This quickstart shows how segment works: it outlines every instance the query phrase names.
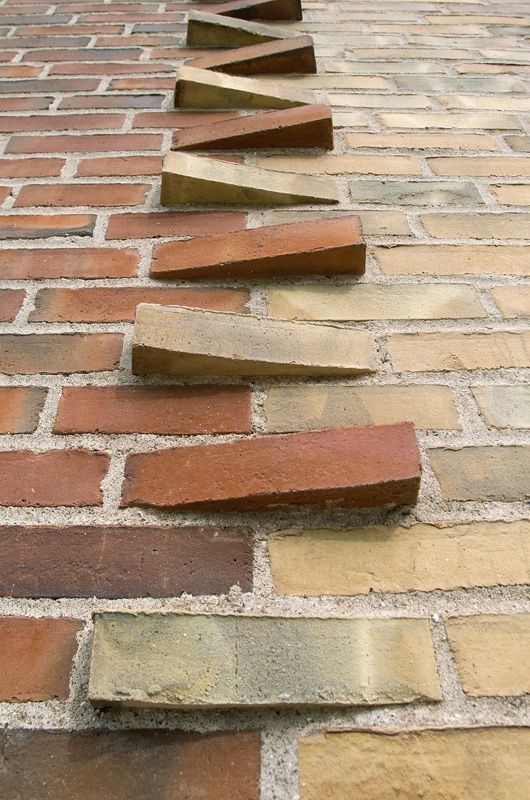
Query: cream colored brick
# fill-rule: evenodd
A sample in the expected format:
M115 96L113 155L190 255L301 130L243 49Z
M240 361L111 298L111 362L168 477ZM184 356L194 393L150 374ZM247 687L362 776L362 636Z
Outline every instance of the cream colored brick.
M525 83L518 78L506 76L494 77L490 76L485 78L481 77L437 76L430 75L424 76L396 76L395 82L399 89L407 91L452 92L526 92Z
M259 77L262 82L272 82L276 86L295 88L327 89L335 91L342 89L361 89L382 90L390 88L389 80L376 76L350 75L308 75L288 77L281 75L266 75Z
M530 98L522 97L488 96L470 95L472 96L454 95L446 95L438 98L441 104L449 109L489 110L507 112L530 112ZM490 91L494 91L493 87Z
M390 49L380 48L355 48L355 56L361 59L383 59L387 58L392 60L411 59L428 59L434 56L439 60L465 60L470 58L470 54L467 50L450 48L446 49L442 48L437 48L434 52L432 49L412 48L395 48Z
M454 656L459 677L465 692L472 696L519 696L530 693L530 671L528 667L530 660L530 614L519 613L508 615L478 615L451 618L445 623L450 647ZM528 583L528 577L524 582Z
M409 24L379 23L371 24L371 30L384 33L402 33L407 34L424 33L426 29L425 24L419 24L413 23ZM435 32L440 35L451 35L455 34L463 36L466 35L482 35L487 33L486 28L474 24L466 25L458 25L438 25Z
M530 275L530 247L525 246L519 247L484 245L401 245L392 247L375 247L374 252L377 263L385 275L431 275L435 276L452 275L481 275L485 274Z
M530 136L518 136L506 136L505 139L506 142L513 151L518 152L530 152Z
M359 284L349 287L339 286L327 287L318 283L313 285L295 286L267 289L266 294L267 311L272 316L293 319L349 321L353 320L424 319L466 318L487 316L475 288L461 284L407 284L391 285Z
M437 25L454 24L459 25L474 24L519 26L523 27L530 26L530 20L522 16L501 16L491 15L474 14L470 15L432 15L426 16L426 20L431 24Z
M484 176L530 176L530 158L520 157L439 157L427 159L428 164L435 175L451 176L455 175Z
M525 429L530 428L530 385L517 386L505 385L486 385L472 387L472 392L481 413L489 427L500 428L518 428Z
M454 213L455 214L420 215L420 219L427 233L438 238L459 239L463 238L476 239L530 239L530 215L510 213L500 214L472 214Z
M411 234L406 215L401 211L380 211L361 210L354 212L360 217L364 234L379 236L393 235L406 236ZM315 219L326 217L350 216L352 211L339 211L269 211L264 213L264 224L279 224L293 221Z
M449 332L389 335L387 339L388 346L395 369L399 371L441 371L530 367L530 331L518 332L501 332L473 333L461 333Z
M461 429L452 391L449 387L434 385L382 385L360 386L337 384L302 384L304 385L273 386L268 390L264 406L267 428L271 432L289 432L301 430L312 430L368 424L389 424L405 420L412 421L417 429Z
M408 528L397 525L364 526L348 529L319 529L279 531L268 539L273 579L276 590L280 595L356 595L374 592L393 592L449 590L487 586L524 584L530 580L530 521L521 520L514 522L476 522L443 526L416 524Z
M319 61L327 72L336 74L369 75L417 74L428 74L445 73L446 67L439 63L420 60L416 62L412 61L407 62L393 61L368 62L354 61L329 61L328 60Z
M523 50L495 49L484 49L479 51L484 58L492 60L498 63L500 62L504 64L526 64L530 63L530 55L526 54Z
M305 156L288 155L284 156L263 156L257 158L257 166L265 169L278 170L291 173L304 174L308 172L331 175L356 173L363 174L378 174L421 175L421 166L417 158L413 156L349 155L335 155Z
M503 185L490 186L490 191L500 205L530 206L530 184L501 184Z
M348 128L369 127L371 124L371 119L369 114L365 112L333 112L333 123L335 128Z
M493 137L487 134L456 134L434 133L346 133L343 138L349 148L384 148L417 149L469 150L476 151L482 150L497 151L501 148Z
M367 108L385 109L386 108L397 109L420 108L431 108L432 104L429 98L423 95L379 95L375 94L365 95L361 95L357 93L344 94L333 93L328 95L328 102L334 107Z
M482 113L470 114L465 113L457 114L432 112L428 114L396 113L382 113L377 115L384 126L394 128L410 128L423 129L436 128L459 129L500 129L511 130L521 129L522 125L516 117L503 114L486 114Z
M480 501L525 502L530 494L530 447L520 446L476 446L453 450L445 448L428 451L432 468L439 482L444 500L451 501Z
M530 317L530 286L524 285L519 286L508 286L498 287L491 290L491 294L494 301L500 310L503 318Z

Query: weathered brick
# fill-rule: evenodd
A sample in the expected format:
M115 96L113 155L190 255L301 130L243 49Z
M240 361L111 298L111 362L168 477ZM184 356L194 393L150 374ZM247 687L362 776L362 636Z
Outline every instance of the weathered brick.
M3 116L0 120L0 131L8 133L26 131L58 131L112 129L121 128L125 119L124 115L112 114L97 114L92 115L80 114L57 114L51 115L15 116Z
M451 109L468 109L487 110L512 112L526 112L530 111L530 98L522 97L489 96L472 95L468 96L442 96L438 98L439 102L446 108ZM488 91L493 92L493 87Z
M179 596L183 592L190 594L218 594L227 592L235 584L247 592L252 588L252 549L249 535L240 530L220 528L172 527L14 527L0 528L0 551L3 568L0 578L0 595L14 597L82 597L123 598Z
M515 332L509 331L469 333L444 331L439 333L399 334L391 335L387 337L389 351L396 371L440 371L529 367L530 332Z
M5 386L0 388L0 406L2 410L0 417L0 433L6 434L25 433L31 433L36 429L46 396L47 390L42 387L18 386Z
M108 176L151 175L159 174L161 170L163 161L162 156L116 156L112 157L107 157L83 159L79 161L76 173L76 177Z
M97 613L95 617L95 632L90 674L89 697L95 706L195 708L205 707L376 705L441 699L433 648L427 619L330 619L164 614ZM207 682L199 678L206 670L210 677Z
M288 38L293 35L290 31L279 28L199 10L190 9L187 16L187 36L186 41L187 47L198 47L225 48L246 46L252 44Z
M530 317L530 287L525 285L518 285L516 286L504 286L491 289L491 295L494 301L500 310L503 318L507 318Z
M480 411L489 427L500 428L530 428L530 387L526 385L519 386L503 385L472 386L472 392Z
M384 127L397 128L428 129L428 128L514 130L521 129L521 124L516 117L501 113L495 114L476 113L470 114L456 114L439 112L421 113L387 113L377 114Z
M10 322L14 320L21 308L25 297L25 291L17 289L16 290L2 289L0 292L0 322Z
M444 448L429 451L431 463L435 474L440 483L443 498L450 501L455 500L468 501L473 500L510 502L527 500L530 490L530 448L523 446L482 446L478 447L467 447L455 450Z
M10 215L0 215L0 238L7 239L32 239L47 238L57 236L84 236L91 235L95 226L96 217L88 214L53 215Z
M143 134L129 133L127 134L90 134L86 135L18 136L12 137L7 144L5 152L17 154L24 153L50 153L89 152L153 150L160 150L162 145L162 136L158 134Z
M333 175L354 173L365 174L392 174L421 175L421 168L417 158L409 156L350 155L342 155L303 156L290 155L286 156L272 156L258 157L256 164L266 169L283 170L287 172L300 173L313 172ZM359 185L364 185L364 181Z
M0 372L7 374L34 374L43 373L58 374L72 372L87 372L113 370L118 368L121 354L123 338L121 334L102 333L90 334L46 334L5 334L0 336Z
M467 183L459 181L429 181L425 180L415 182L376 180L365 180L349 182L350 193L355 203L368 203L373 204L427 206L476 206L483 202L477 189L473 183Z
M359 220L355 215L344 217L248 229L241 232L213 237L199 237L187 241L163 243L154 247L151 274L154 278L211 279L246 279L260 277L280 277L284 275L311 275L360 274L364 272L365 262L365 246Z
M54 177L59 176L66 161L60 158L42 158L10 159L3 158L0 162L0 178L7 178L38 177Z
M109 464L109 454L94 451L77 449L78 450L53 450L37 453L26 450L0 452L0 506L42 507L47 506L102 506L102 496L100 485L107 472Z
M530 215L512 213L498 214L454 214L421 215L420 219L427 232L431 235L438 238L503 239L525 239L530 238Z
M224 212L167 212L115 214L110 217L109 224L106 235L107 239L152 238L186 236L201 236L238 231L245 228L246 220L246 213L238 212Z
M521 92L525 91L524 83L520 79L503 76L485 78L445 76L408 75L395 77L395 82L400 90L439 92L451 91L458 92ZM481 100L482 98L473 95L473 99ZM459 106L459 108L466 108L466 106Z
M506 136L505 140L512 150L516 152L530 152L530 137L526 136Z
M53 102L53 98L49 97L37 97L0 97L0 111L4 112L15 111L24 111L47 110Z
M86 184L57 184L52 186L45 184L40 185L29 185L22 187L15 203L15 207L34 206L55 206L53 207L82 205L91 206L129 206L143 203L150 187L146 184L104 184L100 185Z
M501 184L503 185L491 186L489 187L492 194L497 202L502 205L530 206L530 184Z
M432 149L457 150L479 150L498 151L500 147L493 137L487 134L465 133L460 134L440 133L345 133L344 138L350 149L367 148Z
M98 248L66 248L36 249L0 249L0 271L3 277L9 279L26 280L48 278L80 278L87 279L131 277L137 274L139 257L137 251L130 249Z
M313 73L317 71L312 38L305 35L291 38L251 45L208 55L190 61L192 68L219 71L227 74L247 76L276 73Z
M231 1L209 7L212 13L245 20L261 19L266 20L283 21L302 20L302 10L300 0L229 0Z
M530 564L529 536L530 522L521 520L513 522L478 522L438 525L421 523L406 527L395 524L339 529L291 529L279 531L268 539L273 580L277 592L282 595L357 595L378 592L404 593L410 591L432 591L489 586L525 584Z
M530 176L530 158L506 157L448 157L428 158L427 162L434 174L439 175L504 176Z
M63 618L5 616L0 618L0 700L6 702L24 702L28 701L63 700L67 699L69 692L69 676L77 649L76 635L83 626L79 620ZM0 776L0 790L4 781Z
M449 618L446 623L447 635L461 683L466 694L473 696L518 696L530 693L530 677L527 667L530 654L530 614L519 613L508 615L476 615Z
M530 275L530 248L525 246L520 247L479 245L400 245L389 247L375 247L374 252L376 260L383 273L390 275L479 275L486 274Z
M363 231L368 234L377 236L394 235L409 236L410 230L405 213L401 211L367 211L362 209L355 211L361 220ZM351 215L351 211L333 209L329 210L307 211L302 210L286 211L264 211L263 220L266 225L277 224L299 221L319 220L331 218L344 218Z

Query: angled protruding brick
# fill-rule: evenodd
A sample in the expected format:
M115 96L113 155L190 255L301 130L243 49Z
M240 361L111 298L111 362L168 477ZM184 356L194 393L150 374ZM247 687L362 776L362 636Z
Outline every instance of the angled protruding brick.
M127 457L122 495L122 507L139 506L196 510L252 510L296 506L337 507L341 508L385 506L391 504L411 504L417 501L421 474L420 455L412 423L405 422L394 425L365 426L241 439L234 442L183 447L131 454Z
M337 185L332 179L274 171L202 157L182 152L166 154L163 164L160 203L165 206L184 205L241 205L251 206L338 203Z
M186 42L188 47L235 48L265 42L290 38L294 35L292 31L243 20L197 10L189 10L187 18L187 38Z
M178 108L209 109L281 109L307 105L315 102L313 94L307 91L285 89L270 82L260 81L255 79L229 75L208 70L187 66L178 68L174 97L174 106Z
M198 125L175 131L172 142L172 150L228 150L268 148L320 148L328 150L333 149L333 128L331 108L326 104L307 106L255 114L203 125Z
M360 220L356 215L342 218L320 219L249 229L227 235L198 237L189 240L166 242L155 246L150 274L155 278L174 278L188 280L247 279L292 276L358 274L364 273L366 248L363 237Z
M256 19L285 21L302 20L302 13L301 0L232 0L227 2L210 7L210 12L221 15L242 19L251 20Z
M168 374L184 376L211 375L351 375L374 372L375 368L373 335L368 331L325 324L276 319L245 314L207 311L180 306L162 306L151 304L139 304L136 315L132 355L132 371L137 374Z
M300 36L292 38L267 42L229 50L221 53L213 53L189 62L191 67L223 72L229 74L248 76L263 74L282 74L295 73L302 74L317 73L313 42L310 36Z

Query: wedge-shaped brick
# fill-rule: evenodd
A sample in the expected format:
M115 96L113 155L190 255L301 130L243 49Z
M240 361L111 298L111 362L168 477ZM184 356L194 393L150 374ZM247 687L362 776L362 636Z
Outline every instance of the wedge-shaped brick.
M210 11L216 14L242 19L251 20L256 19L285 21L298 20L302 20L302 13L301 0L232 0L231 2L227 2L210 7Z
M339 327L335 325L266 318L254 315L207 311L180 306L163 306L152 304L140 304L137 308L134 333L132 364L134 374L168 374L184 376L209 375L350 375L375 371L374 341L371 333L364 330Z
M247 76L262 74L277 74L296 73L300 74L317 73L313 42L310 36L300 36L292 38L257 44L229 50L222 53L214 53L189 62L192 67L218 71L230 74Z
M412 424L405 422L394 425L347 428L245 439L227 443L176 448L128 455L121 505L200 510L247 510L293 506L342 507L346 508L409 504L416 502L420 483L420 456Z
M187 47L233 48L293 37L292 31L243 20L197 10L189 10L187 20Z
M306 105L314 102L314 97L310 92L298 90L286 89L271 82L260 81L255 79L229 75L208 70L187 66L183 66L178 69L174 97L174 105L178 108L209 109L282 109Z
M301 107L255 114L177 130L173 135L172 150L230 150L268 148L320 148L328 150L333 149L333 128L331 108L325 104L315 104Z
M160 203L165 206L184 205L234 205L257 206L334 203L338 202L337 188L333 180L326 178L273 171L179 152L168 154L163 161Z
M95 614L95 631L90 671L89 698L95 706L186 708L258 707L263 706L334 706L369 705L440 700L441 696L428 620L420 618L400 619L327 619L148 613L104 612Z
M190 280L245 279L288 276L358 274L364 273L366 248L359 219L356 215L338 218L322 219L256 228L221 236L199 237L184 241L166 242L155 247L151 267L151 275L155 278L176 278Z

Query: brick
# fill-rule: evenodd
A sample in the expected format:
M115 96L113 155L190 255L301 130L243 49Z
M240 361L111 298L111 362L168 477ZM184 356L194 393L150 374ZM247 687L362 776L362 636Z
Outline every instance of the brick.
M466 588L524 584L527 580L530 558L528 543L529 521L522 520L513 522L478 522L438 525L419 523L406 528L397 524L383 525L367 525L346 529L291 529L279 531L268 538L274 587L280 595L318 596L323 595L352 596L388 592L392 593L445 591Z
M204 236L217 233L224 233L238 231L245 228L246 220L246 213L221 211L219 212L166 212L115 214L110 217L106 239L151 238L185 236Z
M180 596L183 592L194 595L226 593L235 584L245 591L252 589L252 550L250 536L237 529L184 527L27 527L13 526L0 529L0 553L4 568L0 581L0 595L12 597L95 597L115 599L123 598Z
M370 75L380 76L384 75L403 74L415 74L446 73L446 66L436 62L422 60L417 62L411 61L407 62L399 61L381 61L377 62L373 61L366 62L360 61L351 62L324 60L323 65L328 72L341 74ZM338 57L342 54L337 51L334 57ZM332 52L328 52L328 56L332 55Z
M2 410L0 417L0 434L32 433L36 429L46 396L47 390L43 387L19 386L5 386L0 388L0 406Z
M166 155L162 171L161 204L166 206L191 204L238 205L242 204L250 206L334 203L338 202L337 188L334 182L324 178L307 175L296 177L289 173L274 172L251 166L231 164L214 159L179 152Z
M444 238L497 239L523 239L530 238L530 219L528 215L522 214L465 214L451 213L453 214L421 215L420 219L424 227L429 234L437 238Z
M320 324L270 319L265 317L194 309L186 307L140 304L137 309L133 345L133 371L137 374L151 374L158 373L185 376L208 375L349 375L375 371L375 357L373 336L367 331Z
M88 450L53 450L37 453L21 450L0 452L0 506L34 507L75 506L102 506L102 496L100 485L107 472L110 458L108 454Z
M354 173L365 174L390 174L421 175L421 167L416 157L406 156L352 155L335 155L305 156L289 155L287 156L270 156L258 157L256 165L275 170L280 169L290 172L298 173L313 172L333 175Z
M137 274L139 258L137 251L130 249L100 248L66 248L38 249L19 248L0 250L0 272L5 279L25 280L55 278L80 278L87 279L132 277Z
M5 616L0 618L0 700L6 702L18 702L56 700L66 700L69 694L69 676L77 649L76 634L84 627L80 621L73 619L60 618ZM3 781L0 777L0 789Z
M171 64L167 64L138 62L125 63L105 62L96 63L91 61L86 63L62 63L50 66L49 71L49 75L97 75L105 77L110 76L162 73L172 73L174 68Z
M143 51L139 48L117 48L113 49L98 47L93 48L83 48L81 52L81 59L86 62L99 61L132 61L139 60ZM70 49L53 48L49 49L30 50L23 55L22 61L28 61L33 63L64 62L76 61L80 60L80 52L76 50Z
M501 25L528 26L530 23L525 17L488 15L461 15L430 15L425 18L429 24L438 25L449 23L453 23L459 25L471 23L490 25Z
M79 205L94 206L126 206L143 204L150 186L146 184L103 184L99 185L75 183L77 184L56 184L52 186L46 184L38 185L27 185L22 188L15 202L15 207L34 206L41 206L66 207Z
M66 162L63 158L42 158L10 159L2 158L0 165L0 178L7 178L36 177L54 177L59 176Z
M118 129L122 127L125 117L118 114L96 114L92 115L82 114L60 114L55 113L51 115L15 116L3 116L0 120L0 131L8 133L26 131L61 131L103 129Z
M351 93L343 94L329 94L329 99L334 108L350 108L354 102L356 108L379 109L430 109L432 106L431 100L425 95L402 95L376 94L372 93L363 95L359 94L352 95Z
M231 0L233 1L215 5L209 7L210 11L215 14L246 20L260 19L278 21L302 20L302 10L300 0Z
M11 26L28 25L30 24L35 25L59 24L60 23L65 24L72 20L72 15L62 15L58 14L50 15L43 15L34 14L30 15L25 13L18 15L2 15L2 24Z
M203 445L128 455L122 494L122 507L139 506L209 510L250 510L304 505L323 507L364 507L415 503L418 495L420 476L420 458L413 427L409 422L388 426L367 426L252 438L223 444ZM182 478L177 484L173 479L176 473ZM350 458L353 451L357 458Z
M96 217L88 214L52 215L10 215L0 215L0 238L7 239L36 239L60 236L89 236L93 233Z
M530 693L530 678L527 667L530 650L530 614L519 613L508 615L476 615L449 618L446 623L447 636L461 683L466 694L476 697L485 696L520 696Z
M521 125L516 117L505 114L486 114L482 113L466 114L458 114L438 112L424 113L389 113L377 114L384 127L421 129L436 128L459 129L491 129L506 130L521 129Z
M370 115L366 112L348 112L334 111L333 118L335 128L351 128L353 127L358 128L360 127L369 128L371 124L371 120Z
M299 739L299 756L301 800L322 800L325 796L340 798L351 797L353 792L362 791L363 800L389 800L394 796L405 799L419 797L428 789L432 798L465 798L469 800L498 800L502 797L512 800L524 800L529 773L526 756L530 742L530 730L520 727L487 727L481 728L399 731L395 729L331 732Z
M471 333L446 331L438 333L404 334L391 335L387 337L388 347L396 371L412 371L435 370L440 371L529 367L528 354L530 350L530 332L520 332L504 331Z
M76 177L123 176L127 176L131 175L135 176L159 174L161 170L163 161L162 156L115 156L113 157L107 157L83 159L78 162Z
M151 94L147 95L77 95L63 98L60 102L58 107L60 110L67 109L89 109L110 108L114 109L123 108L131 108L135 109L146 108L160 108L162 104L163 95L159 94Z
M530 152L530 137L526 136L506 136L505 140L512 150L516 152Z
M436 477L440 483L443 499L450 501L474 501L525 502L530 491L530 448L522 446L483 446L481 447L467 447L457 450L443 448L429 451L430 461Z
M481 275L485 274L530 275L530 248L524 246L520 247L485 245L401 245L389 247L375 247L374 254L378 265L385 275Z
M43 93L54 93L73 92L94 91L100 86L101 78L92 79L88 78L82 79L58 78L46 79L41 78L37 80L18 80L16 84L12 81L0 81L0 94L5 94L20 93L24 94Z
M302 287L294 286L266 289L265 296L268 312L271 316L290 319L325 320L347 321L351 320L438 319L483 317L487 316L475 287L458 284L371 284L365 283L348 287L342 286L324 287L320 284L308 284Z
M0 66L0 78L13 78L11 79L21 78L38 77L43 67L24 66L19 64L14 65ZM3 55L11 55L4 51ZM11 53L12 57L17 53Z
M363 230L367 234L378 236L394 235L409 236L410 232L406 216L403 211L366 211L362 209L356 211L361 221ZM351 216L352 211L338 210L329 210L307 211L302 210L288 211L265 211L263 215L265 225L285 223L296 221L320 220L330 218L343 218Z
M190 9L187 16L187 36L186 43L187 47L235 48L253 44L289 38L293 34L288 30L284 30L280 28L197 10Z
M507 286L497 287L491 290L491 295L494 301L500 310L503 318L507 318L530 317L530 287L519 285L517 286Z
M0 290L0 322L11 322L14 320L21 308L25 297L25 290L9 290Z
M530 158L504 157L485 158L477 157L453 157L447 158L442 157L438 158L428 158L427 163L435 175L466 175L491 176L530 176Z
M487 150L496 151L500 149L498 144L493 137L487 134L413 133L345 133L344 139L349 149L364 148L391 148L423 150L428 149L461 150Z
M421 181L413 182L378 180L364 180L349 183L350 193L355 203L385 204L389 205L436 206L473 206L483 203L475 184L456 181Z
M365 266L365 247L360 222L356 216L351 215L346 217L289 223L289 224L249 229L228 235L201 237L186 241L164 243L154 247L150 274L155 278L179 278L189 280L242 279L285 276L290 275L310 275L363 274Z
M437 98L443 107L450 109L491 110L495 111L516 112L530 112L530 98L520 97L487 96L473 95L466 96L446 95ZM494 89L489 89L489 91L494 91Z
M6 767L0 778L0 789L6 798L20 793L35 800L46 800L46 793L51 793L55 800L91 800L94 796L94 775L97 771L97 792L114 800L128 800L133 796L139 800L163 800L169 797L214 797L218 800L259 800L260 736L253 732L219 732L206 734L152 729L111 731L99 730L67 732L14 730L1 734L0 744L6 756Z
M415 47L411 48L359 48L355 47L355 56L361 60L378 59L402 60L407 59L419 60L429 58L435 55L438 60L453 60L457 61L469 59L471 56L468 50L452 48L438 48L434 51L431 49Z
M196 68L222 72L227 74L247 76L276 73L316 73L316 64L312 38L305 35L291 38L251 45L205 56L191 61L191 67Z
M399 89L404 91L451 92L525 92L524 82L517 78L502 76L485 78L449 76L411 75L395 77L395 82ZM481 100L483 98L475 97L473 99ZM459 108L466 108L466 106L459 106Z
M16 136L9 139L5 153L42 153L95 152L135 150L160 150L162 143L162 136L157 134L141 134L130 133L126 134L105 134L38 136Z
M95 334L7 334L0 336L0 373L9 374L36 374L40 373L61 374L72 372L88 372L118 369L122 346L122 334Z
M40 97L0 97L0 111L4 112L15 111L47 110L54 100L50 97Z
M496 201L502 205L530 206L530 184L502 184L495 186L490 186L489 188Z
M166 111L161 112L146 112L135 115L133 124L135 128L166 128L174 130L176 128L189 128L198 127L226 120L234 120L239 118L239 112L226 112Z
M373 705L441 699L430 631L426 619L326 619L206 615L104 613L95 614L95 632L90 672L89 697L95 706L190 708L215 708L275 706L332 706ZM199 679L206 669L209 681Z
M267 148L322 148L328 150L333 149L333 128L331 110L326 104L318 104L276 111L271 111L224 121L214 122L209 125L192 127L175 131L172 142L172 150L226 150Z
M388 80L380 77L357 75L319 74L317 75L300 75L280 76L264 75L261 79L262 81L287 88L300 89L327 89L335 93L341 89L381 89L385 90L389 88ZM355 94L355 103L353 103L353 95L347 95L338 95L342 97L349 97L350 101L347 105L356 105L359 97L363 100L370 96ZM337 94L332 94L329 99L334 105L337 101Z
M473 396L488 427L499 428L530 428L530 387L526 386L494 385L472 386Z
M165 91L173 88L174 80L170 77L134 77L130 78L114 78L109 85L110 91L149 90L161 90Z

